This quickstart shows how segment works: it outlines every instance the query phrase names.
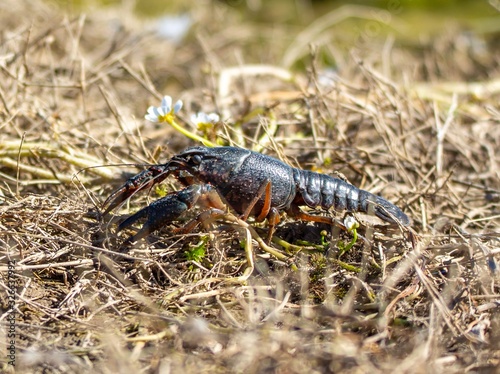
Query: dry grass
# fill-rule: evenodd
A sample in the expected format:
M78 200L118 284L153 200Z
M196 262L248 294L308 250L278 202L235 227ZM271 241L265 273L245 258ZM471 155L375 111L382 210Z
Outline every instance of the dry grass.
M7 260L18 261L13 277L18 285L16 297L17 370L28 373L110 372L347 372L496 372L500 360L498 255L500 246L500 156L500 70L495 41L453 31L415 49L387 42L381 54L369 48L348 52L330 49L339 59L339 73L329 77L313 59L306 74L295 74L292 81L284 80L290 72L278 68L281 56L293 56L293 50L286 50L292 30L275 29L272 39L258 34L251 23L243 24L227 9L219 5L198 10L197 34L180 46L158 38L127 13L68 17L36 1L4 1L0 6L0 259L0 288L8 290ZM142 118L147 107L156 103L163 93L184 99L187 113L200 109L217 111L230 121L217 131L231 141L284 159L291 164L328 173L339 172L355 185L379 193L403 208L413 220L414 243L405 232L367 223L362 233L368 238L341 258L349 267L337 261L336 241L350 241L348 234L331 233L329 251L312 250L310 245L290 255L298 270L266 254L253 242L256 271L244 282L240 282L246 265L243 228L221 223L209 233L202 229L185 236L173 235L171 226L156 233L127 253L116 252L127 233L115 234L115 225L99 218L101 202L137 168L103 165L149 163L165 160L191 143L170 129L146 123ZM319 244L321 227L285 219L276 235L290 242L305 240ZM2 313L1 372L11 371L6 358L7 313ZM206 241L206 253L199 263L187 261L185 252ZM257 61L270 62L259 75L243 74L253 69L241 61ZM143 195L129 202L134 211L148 202ZM3 312L7 311L8 299L1 293Z

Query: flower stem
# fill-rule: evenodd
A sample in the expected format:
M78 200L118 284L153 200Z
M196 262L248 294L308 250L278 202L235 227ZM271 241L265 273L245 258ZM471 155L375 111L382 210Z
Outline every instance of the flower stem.
M176 130L185 136L189 138L200 142L204 145L208 147L216 147L216 144L208 140L193 133L176 123L174 119L173 118L169 118L165 121L168 123Z

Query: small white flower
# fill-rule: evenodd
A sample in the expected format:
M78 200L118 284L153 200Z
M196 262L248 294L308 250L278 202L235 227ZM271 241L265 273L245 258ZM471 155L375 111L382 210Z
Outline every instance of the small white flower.
M172 108L172 98L169 96L164 96L161 103L161 107L150 106L147 111L147 113L144 118L154 123L168 122L169 118L171 120L173 116L179 112L183 104L181 100L178 100Z
M346 230L351 231L358 228L359 226L359 224L354 217L350 216L346 216L344 220L344 226L348 229Z
M213 124L218 123L220 119L219 115L215 113L211 113L207 114L203 112L199 112L196 114L191 115L191 120L196 126L207 124Z

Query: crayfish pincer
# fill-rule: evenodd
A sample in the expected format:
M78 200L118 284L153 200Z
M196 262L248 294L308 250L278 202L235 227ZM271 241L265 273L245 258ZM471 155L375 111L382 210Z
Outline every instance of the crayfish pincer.
M125 229L144 217L146 222L139 232L129 238L126 242L133 242L146 236L151 232L175 220L194 205L220 212L226 209L226 204L245 221L251 214L259 222L267 218L270 226L268 237L270 239L275 226L280 221L280 211L285 211L289 215L300 219L331 224L335 222L332 217L312 215L301 210L299 206L307 206L313 208L344 210L375 215L386 222L406 226L410 225L410 218L397 207L381 197L360 189L340 179L323 174L291 167L278 159L245 149L230 147L219 147L211 148L199 146L190 148L172 157L166 164L155 165L131 178L104 202L105 215L129 198L136 192L150 187L160 182L172 174L186 187L182 190L171 193L131 216L119 226L119 230ZM189 231L199 222L192 222L186 226Z

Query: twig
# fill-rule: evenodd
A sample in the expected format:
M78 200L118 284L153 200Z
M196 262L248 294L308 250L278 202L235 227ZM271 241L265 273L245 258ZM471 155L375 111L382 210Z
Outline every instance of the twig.
M454 114L458 106L457 94L454 94L452 98L451 104L448 111L447 117L443 126L441 126L441 122L440 120L436 102L434 104L434 109L437 132L436 163L436 172L438 177L442 176L443 168L443 145L446 134L454 118Z

